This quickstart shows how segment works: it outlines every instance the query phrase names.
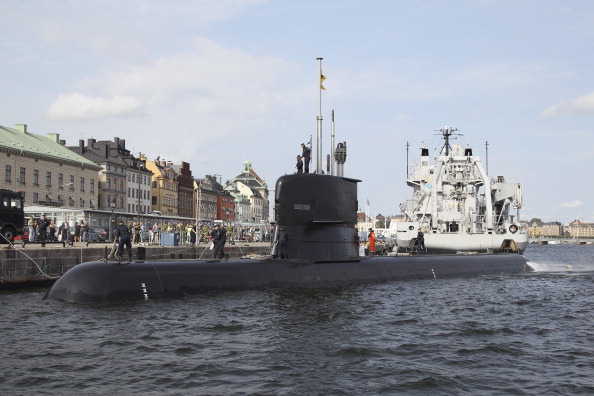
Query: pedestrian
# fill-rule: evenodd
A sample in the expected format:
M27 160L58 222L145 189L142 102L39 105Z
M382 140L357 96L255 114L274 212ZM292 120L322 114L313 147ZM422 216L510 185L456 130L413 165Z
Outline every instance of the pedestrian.
M278 251L281 259L285 259L288 258L287 255L287 249L288 235L284 227L281 227L278 234L277 244L278 246Z
M424 236L424 235L420 228L419 227L416 241L417 247L419 252L424 251L425 251Z
M82 227L82 241L85 242L89 242L89 226L88 222L83 220Z
M304 173L309 173L309 163L311 160L311 149L308 147L303 143L301 144L302 150L302 155L304 166Z
M121 262L123 251L124 246L126 247L130 263L132 259L132 248L131 235L129 229L125 224L126 223L122 220L118 224L116 231L116 237L119 238L119 241L117 254L118 262Z
M375 234L372 228L369 228L368 240L369 242L369 255L374 256L375 254L375 245L376 239Z
M68 219L64 219L62 224L60 227L59 232L61 236L61 240L64 248L65 247L67 243L68 245L72 245L70 230L70 225L69 227Z
M218 242L219 228L218 224L215 224L210 234L211 240L213 244L213 257L217 259L218 249L218 245L217 247Z
M297 169L297 173L299 174L303 173L303 162L300 155L297 155L297 162L295 168Z
M74 242L80 242L81 240L81 225L77 222L75 222L74 230Z
M37 222L34 216L30 216L29 220L28 220L29 238L29 242L33 242L36 240L37 234Z
M55 220L50 220L49 231L49 240L51 241L55 241L57 240L56 231L56 225L54 221Z
M193 245L191 246L197 245L197 228L198 228L196 224L195 224L191 226L190 231L190 245Z
M42 214L40 219L37 222L37 231L39 238L42 247L45 247L45 245L47 237L47 233L50 222L46 217L45 214Z
M218 236L217 235L218 242L216 245L217 253L214 257L221 259L225 258L224 249L224 247L226 243L227 235L227 231L225 227L220 225L219 229Z

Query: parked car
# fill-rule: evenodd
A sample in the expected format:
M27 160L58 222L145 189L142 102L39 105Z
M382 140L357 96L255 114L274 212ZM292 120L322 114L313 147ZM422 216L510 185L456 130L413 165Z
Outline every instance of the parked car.
M91 229L93 228L89 229L88 240L89 242L94 243L101 242L105 242L107 239L108 234L108 230L102 229Z

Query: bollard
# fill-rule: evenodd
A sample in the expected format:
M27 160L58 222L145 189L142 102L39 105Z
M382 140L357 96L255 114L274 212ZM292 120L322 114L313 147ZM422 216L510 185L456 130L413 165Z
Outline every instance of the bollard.
M137 247L136 252L136 257L137 261L145 261L146 257L146 248L144 247Z

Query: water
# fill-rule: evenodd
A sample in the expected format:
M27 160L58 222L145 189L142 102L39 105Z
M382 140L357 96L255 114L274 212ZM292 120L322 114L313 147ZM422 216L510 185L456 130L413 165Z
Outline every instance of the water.
M458 279L391 282L379 285L317 290L275 290L226 293L166 301L155 301L109 306L82 306L42 300L45 290L0 294L0 339L2 347L0 388L3 395L136 395L505 395L594 395L594 307L594 246L561 245L545 246L530 245L525 255L540 272Z

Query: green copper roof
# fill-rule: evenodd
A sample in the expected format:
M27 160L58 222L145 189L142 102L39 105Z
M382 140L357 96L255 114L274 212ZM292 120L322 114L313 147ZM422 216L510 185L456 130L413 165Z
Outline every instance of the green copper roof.
M17 128L11 128L0 125L0 151L3 151L60 162L69 163L76 165L81 165L91 169L99 170L100 166L93 162L75 153L59 143L59 134L51 134L47 137L27 132L27 125L17 125Z

